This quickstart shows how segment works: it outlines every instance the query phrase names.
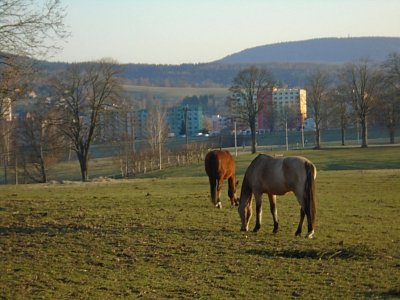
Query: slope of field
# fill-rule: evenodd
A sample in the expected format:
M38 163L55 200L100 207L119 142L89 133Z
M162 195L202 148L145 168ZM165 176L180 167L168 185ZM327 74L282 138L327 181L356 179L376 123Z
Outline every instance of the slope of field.
M213 95L217 99L225 99L229 94L228 88L220 88L214 87L206 88L184 87L161 87L147 86L127 85L123 85L124 90L128 93L140 98L150 97L150 99L157 99L172 102L172 103L180 101L186 97L208 95Z
M383 299L400 297L400 229L398 225L400 182L400 169L383 169L393 163L398 165L397 146L389 149L383 148L379 157L364 170L358 169L378 153L371 149L362 149L352 154L352 149L315 151L302 153L313 158L319 169L317 180L318 214L315 239L294 238L294 233L299 217L299 206L293 195L279 197L278 208L281 230L277 235L272 234L272 222L267 202L264 206L264 222L259 233L240 232L240 221L236 208L229 208L225 185L223 189L223 207L220 211L212 207L209 198L208 180L204 173L200 174L202 164L193 169L179 168L180 175L164 174L164 178L154 178L93 183L84 183L6 186L0 186L0 252L2 259L0 266L0 299L56 299L171 298L190 299L197 298L220 299L244 298L261 299L331 299L370 298ZM238 163L241 174L254 156L242 155ZM325 171L323 167L343 163L347 170ZM352 165L351 160L363 155Z

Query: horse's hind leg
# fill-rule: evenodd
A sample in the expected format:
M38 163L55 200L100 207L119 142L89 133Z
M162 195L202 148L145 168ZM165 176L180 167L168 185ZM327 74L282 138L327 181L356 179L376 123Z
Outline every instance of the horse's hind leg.
M253 230L253 232L257 232L260 229L262 220L262 194L255 194L256 208L256 222L255 226Z
M300 221L296 231L296 236L300 236L301 235L301 231L303 226L304 218L307 217L308 230L306 236L306 238L312 239L314 235L314 229L312 223L311 211L310 207L310 203L307 203L307 199L304 199L304 193L302 192L296 191L298 192L295 192L297 200L300 204L301 207L300 212Z
M228 195L230 199L231 203L231 206L238 206L238 201L236 197L236 192L235 194L237 182L235 182L235 178L236 177L232 176L228 178Z
M314 232L312 224L311 215L308 209L308 213L306 204L303 199L303 194L299 192L297 194L296 192L296 197L301 206L300 215L300 221L297 229L295 234L296 236L300 236L301 234L303 222L305 218L306 217L307 217L308 229L308 231L306 235L306 238L313 238Z
M220 199L221 195L222 186L223 182L223 179L222 178L218 180L217 181L217 201L215 206L218 208L222 208L222 204Z
M314 234L314 230L312 224L312 219L310 214L306 214L307 218L308 227L308 231L306 235L306 238L312 239Z
M305 213L302 207L300 210L300 219L298 227L296 231L295 236L301 236L302 228L305 216Z
M276 195L274 195L268 194L269 201L270 205L270 209L273 219L274 226L273 233L277 233L279 228L278 217L277 213L276 200Z
M215 179L211 177L209 177L210 191L210 198L213 205L216 205L217 201L217 183L218 179Z

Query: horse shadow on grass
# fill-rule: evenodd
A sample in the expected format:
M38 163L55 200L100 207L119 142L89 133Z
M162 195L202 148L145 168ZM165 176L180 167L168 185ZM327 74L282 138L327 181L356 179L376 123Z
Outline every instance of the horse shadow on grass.
M320 250L312 249L301 250L297 249L277 250L272 249L268 250L251 249L245 251L246 254L264 257L269 258L282 257L280 258L303 259L325 260L336 259L372 259L373 257L372 251L371 251L364 245L355 245L353 246L343 247L338 247L330 249L318 249Z

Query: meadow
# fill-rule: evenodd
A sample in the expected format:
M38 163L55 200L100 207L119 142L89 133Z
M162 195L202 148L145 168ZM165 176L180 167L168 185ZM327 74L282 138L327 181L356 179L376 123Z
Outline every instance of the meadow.
M229 94L228 88L216 87L209 87L205 88L199 87L169 87L147 86L143 86L131 85L127 84L123 86L124 90L129 94L139 96L148 95L152 98L158 99L162 99L164 101L171 101L173 102L180 101L186 97L194 96L211 95L218 99L225 99Z
M229 206L226 183L223 189L223 209L214 209L209 199L208 180L201 164L174 168L148 174L142 178L127 180L111 180L82 183L78 182L0 186L0 299L112 299L116 298L243 299L307 299L370 298L377 299L400 298L400 228L398 218L400 214L400 147L382 147L295 151L283 154L301 154L313 160L318 169L317 182L318 212L315 238L311 240L293 237L299 218L299 207L293 195L279 196L278 207L280 226L278 234L272 234L272 220L266 200L264 207L263 224L258 233L240 231L240 219L236 209ZM236 158L240 180L254 155L246 154ZM252 217L251 228L255 225Z

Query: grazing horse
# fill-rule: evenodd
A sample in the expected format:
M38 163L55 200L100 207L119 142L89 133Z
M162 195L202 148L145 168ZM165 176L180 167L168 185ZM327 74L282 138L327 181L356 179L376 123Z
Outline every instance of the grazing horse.
M262 193L268 194L270 209L273 219L274 226L273 233L278 232L278 220L276 204L276 195L283 195L289 192L294 193L301 207L300 212L300 221L295 235L300 236L301 234L304 217L307 216L308 229L307 238L312 238L314 233L315 226L316 212L315 180L316 176L316 168L312 162L302 157L296 157L276 158L266 155L259 155L254 159L246 170L242 185L238 209L242 224L241 231L248 231L249 221L252 215L252 195L254 194L256 205L256 224L253 231L255 232L259 230L261 226L262 210Z
M209 152L208 152L205 158L205 170L209 178L210 187L211 195L211 200L215 207L220 208L222 207L220 197L223 181L228 178L228 195L230 199L232 206L237 204L236 191L236 187L238 183L236 180L235 167L235 162L229 151L221 150L214 150Z

